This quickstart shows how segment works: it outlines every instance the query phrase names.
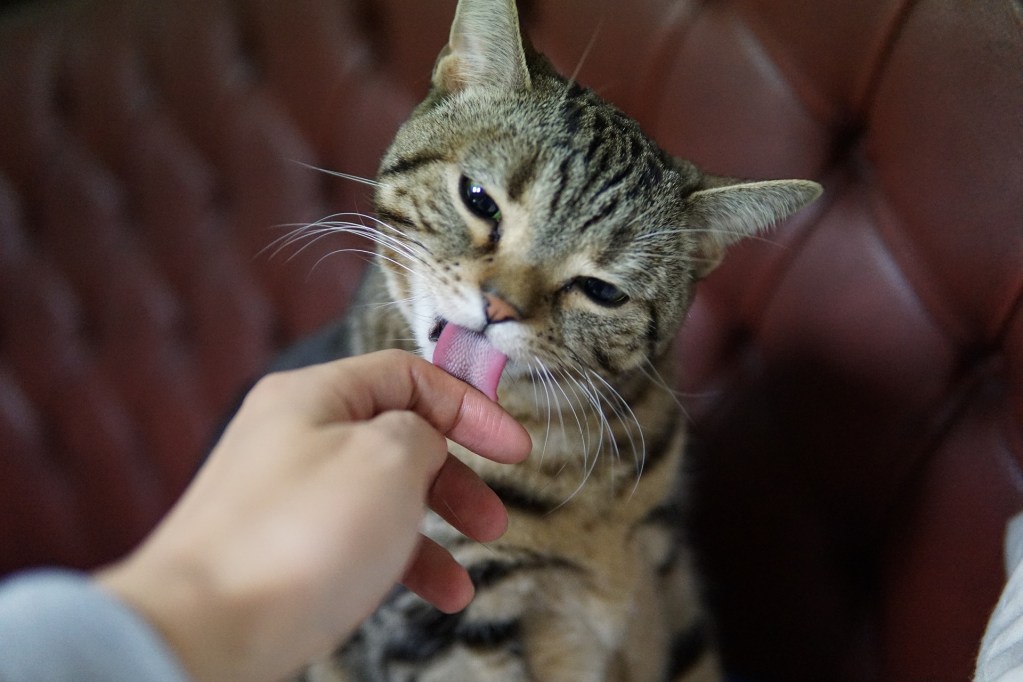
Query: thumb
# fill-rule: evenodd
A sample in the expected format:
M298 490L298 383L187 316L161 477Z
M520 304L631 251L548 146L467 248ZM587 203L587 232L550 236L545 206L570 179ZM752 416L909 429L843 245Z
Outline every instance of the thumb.
M300 384L305 400L315 400L315 412L323 421L358 421L370 419L388 411L403 410L414 412L445 436L482 456L499 462L516 463L527 457L531 447L530 435L509 414L479 391L423 359L401 351L390 350L340 360L294 371L303 375Z

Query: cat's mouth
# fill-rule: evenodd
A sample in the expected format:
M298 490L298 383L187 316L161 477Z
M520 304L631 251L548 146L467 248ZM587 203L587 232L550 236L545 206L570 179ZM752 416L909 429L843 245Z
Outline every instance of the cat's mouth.
M484 334L464 328L440 318L431 328L429 334L430 341L436 343L432 361L436 365L456 377L475 387L493 400L497 401L497 387L508 358L491 343Z
M448 323L446 319L438 318L430 330L428 337L430 342L437 343L444 329Z

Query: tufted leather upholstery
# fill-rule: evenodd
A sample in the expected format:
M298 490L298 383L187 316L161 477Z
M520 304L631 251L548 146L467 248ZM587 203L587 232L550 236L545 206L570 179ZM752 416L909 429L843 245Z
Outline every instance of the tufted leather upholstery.
M579 78L633 114L666 148L718 172L751 177L813 177L827 185L825 199L765 239L744 245L703 285L678 349L685 364L684 401L694 424L694 524L730 669L759 680L967 680L983 625L1002 585L1001 538L1005 519L1023 506L1023 12L1018 0L629 0L535 0L521 3L535 43L570 72L585 54ZM357 255L329 255L359 243L327 240L273 253L284 226L369 206L363 187L311 171L294 161L369 176L394 129L423 91L452 14L454 0L84 0L26 5L0 16L0 572L46 562L91 567L128 549L180 492L200 458L220 415L278 350L343 311L363 263Z

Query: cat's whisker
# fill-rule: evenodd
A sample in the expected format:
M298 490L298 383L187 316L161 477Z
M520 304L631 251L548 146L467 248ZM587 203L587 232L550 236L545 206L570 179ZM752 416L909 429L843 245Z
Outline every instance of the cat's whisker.
M269 258L276 258L286 249L303 241L302 245L289 255L288 261L292 260L321 240L333 235L349 231L341 229L333 225L326 225L320 222L315 222L308 224L300 225L291 231L267 245L257 255L264 254L268 249L274 248ZM288 224L283 227L293 227Z
M580 489L576 491L578 493L587 482L594 471L603 448L605 430L608 434L608 441L612 450L611 483L612 491L615 486L615 468L612 463L619 461L620 456L617 443L610 425L601 408L599 396L587 389L580 379L563 371L563 375L578 389L586 399L586 403L592 410L598 424L598 438L594 453L593 461L589 467L584 469L584 477L580 484Z
M283 235L273 240L257 252L256 258L264 256L267 252L272 250L269 256L270 260L278 257L285 249L294 244L303 240L313 238L318 238L322 235L320 231L311 229L309 224L293 224L289 225L281 225L277 227L290 227L294 228Z
M414 238L403 230L391 224L372 215L359 212L341 212L324 218L317 222L323 223L336 222L348 224L383 235L382 230L393 233L385 236L392 239L399 238L399 242L405 245L411 250L417 249L424 254L431 254L430 249L420 241ZM367 226L366 222L354 223L350 220L335 220L349 218L358 219L372 223Z
M552 396L555 407L555 414L558 414L559 426L564 438L566 433L564 414L564 410L561 403L561 399L555 389L557 383L550 369L541 360L537 359L538 366L540 370L540 375L544 389L548 392L548 404L550 404Z
M586 381L585 386L580 379L575 379L587 396L599 421L602 431L606 431L612 448L615 462L619 462L621 458L620 447L612 426L605 413L604 408L605 398L601 391L594 384L585 372L581 375ZM608 404L609 408L614 412L617 418L621 416L614 405Z
M540 407L539 394L537 388L537 378L536 373L538 370L535 364L535 356L526 362L527 370L533 393L533 413L535 417L540 418Z
M410 243L413 244L427 252L430 250L420 241L412 237L405 231L377 217L370 214L360 213L348 213L346 214L339 214L340 217L353 216L366 219L395 234Z
M324 261L333 256L349 253L366 256L365 263L371 263L374 257L381 257L373 251L364 249L352 248L345 248L328 252L320 256L313 264L310 268L309 277Z
M576 397L585 416L587 408L591 409L597 421L601 428L598 429L596 446L591 447L592 440L588 443L587 451L593 450L594 458L594 465L601 452L604 440L603 417L599 409L599 404L595 408L594 399L579 380L564 369L560 369L559 373L569 384L572 388L573 392ZM590 421L584 419L588 426ZM582 400L578 400L581 395Z
M534 356L538 369L538 376L547 396L548 414L547 437L551 433L551 396L553 396L555 406L553 410L558 417L562 440L567 439L567 435L561 399L553 387L556 383L550 370L538 357ZM538 492L544 492L558 480L563 472L573 463L567 458L562 461L560 467L547 477L547 481L539 487Z
M361 248L350 247L333 250L324 254L310 267L310 275L324 261L330 257L346 253L360 254L368 257L370 263L375 258L386 260L394 265L407 271L413 274L417 274L417 271L405 264L393 258L387 256L381 253Z
M379 187L381 183L375 180L338 171L331 170L320 167L297 160L292 160L292 162L311 170L323 173L369 186L374 188Z
M430 278L436 283L440 283L440 279L435 272L435 267L432 262L432 255L428 249L415 240L402 241L391 235L385 234L372 227L354 223L347 222L343 223L327 223L332 229L349 233L365 238L383 248L390 251L395 255L405 257L413 264L417 263L423 267L419 274ZM397 235L404 235L401 231L390 227ZM391 227L381 221L376 221L385 226ZM412 272L409 267L403 266L407 271ZM361 214L352 214L357 216L368 217ZM395 262L392 257L391 262Z
M346 233L363 237L383 247L398 252L412 260L421 260L423 256L408 244L390 235L385 234L374 228L347 222L318 223L338 233Z
M605 447L604 434L607 430L610 453L614 462L620 462L622 453L612 420L606 412L610 413L616 424L621 424L622 436L628 440L635 471L633 493L638 486L646 459L646 450L640 422L627 401L607 379L591 369L569 349L559 349L570 357L561 360L559 372L563 380L555 382L571 406L579 402L587 416L591 409L598 430L595 449L593 445L594 439L580 426L580 448L582 455L583 486L591 478L597 458ZM576 414L577 423L590 423L589 417L581 418ZM566 382L576 398L571 398L564 388ZM612 489L614 489L615 468L611 467ZM570 500L582 491L580 487L570 495Z
M448 512L458 523L460 525L464 526L465 522L462 518L454 509L450 504L446 498L444 501L444 505ZM495 550L487 544L472 538L470 538L474 544L485 549L492 554L496 554Z
M383 309L391 307L399 307L405 304L410 304L422 300L423 297L419 296L412 296L404 298L386 301L376 302L366 304L368 308L377 309Z
M406 314L414 315L415 304L427 298L423 296L409 296L409 297L387 301L369 303L365 304L366 307L376 310L384 310L388 308L396 308ZM432 319L422 315L415 316L432 323ZM403 339L407 341L414 341L414 339Z
M587 432L583 427L583 422L580 417L572 400L565 391L563 386L557 380L550 368L540 361L540 365L544 375L548 378L557 406L557 412L559 419L563 436L566 434L565 428L564 415L565 411L561 404L558 392L563 396L567 404L576 423L582 443L583 456L584 464L587 460L588 443ZM567 460L563 465L562 470L568 465Z
M610 468L611 480L611 490L616 490L617 466L621 461L621 448L610 419L605 413L605 404L612 413L617 422L621 423L628 429L621 412L614 404L608 401L602 390L591 380L589 370L581 369L579 373L585 381L587 385L582 385L582 380L577 379L581 389L585 392L593 408L595 414L598 418L601 430L607 432L612 454L612 464ZM635 458L635 445L632 441L631 433L627 429L627 434L632 445Z
M567 370L559 367L558 374L562 377L562 381L555 382L568 401L579 425L582 455L582 478L576 487L555 509L559 509L573 499L584 490L596 468L603 445L603 424L598 433L598 442L596 447L592 448L592 439L588 429L584 429L582 423L589 423L588 419L580 419L575 407L575 402L580 402L580 406L588 406L596 409L594 413L599 419L603 419L603 415L599 412L599 407L588 393L583 385ZM564 389L564 383L568 383L575 397L574 401ZM586 400L580 400L581 395ZM592 459L589 457L592 450Z
M316 265L329 256L345 252L364 254L384 260L415 275L416 271L411 267L393 258L378 252L362 249L349 248L351 249L341 249L337 251L326 254L317 261Z
M574 376L570 379L575 383L586 398L601 428L598 452L604 440L603 434L606 430L613 453L616 462L620 456L619 447L610 423L602 408L602 397L599 392L595 391L591 382L582 383L586 377L586 373L576 368L576 373L580 376Z
M430 251L421 243L408 237L404 232L387 223L367 214L355 212L342 212L326 216L305 226L300 228L299 232L310 230L314 228L324 228L341 232L345 232L372 239L381 239L389 244L402 246L414 254L417 248L426 254ZM372 221L393 234L387 234L380 229L364 222L358 223L348 220L339 220L349 217ZM397 239L395 235L401 239Z
M317 233L313 242L323 237L320 233L321 229L336 233L348 233L363 237L381 247L390 253L377 252L381 258L390 262L410 273L431 277L436 283L439 279L434 272L434 266L421 255L389 235L382 234L372 228L351 224L332 224L326 227L309 231ZM326 254L331 255L342 252L374 253L369 251L355 248L345 248ZM289 258L293 258L311 244L306 244ZM410 263L402 263L396 257L407 259ZM423 266L418 271L413 266L417 264ZM316 264L323 260L323 256Z
M306 229L299 231L293 232L288 240L284 242L271 254L271 258L277 258L284 250L294 246L301 242L305 242L288 255L286 260L289 262L297 258L304 252L322 240L336 233L329 229Z
M539 417L539 398L536 383L538 378L544 393L546 404L546 425L544 435L544 439L540 454L539 462L541 466L545 458L550 437L552 422L552 406L550 394L542 376L533 371L534 366L539 373L539 359L535 357L527 364L530 368L530 378L532 385L534 396L534 405Z
M762 234L750 234L744 231L719 228L704 228L686 227L684 228L670 228L642 234L633 238L633 243L669 239L679 239L686 235L699 235L703 234L722 235L729 241L734 241L738 239L757 241L786 249L786 245L777 240Z
M580 374L583 366L572 350L568 348L563 348L561 353L564 357L561 362L561 367L566 368L561 370L563 375L566 376L565 372L570 370ZM584 455L588 453L591 441L587 431L583 446L586 451ZM579 392L579 388L577 383L573 389L578 400ZM587 397L583 405L591 405L591 402ZM585 455L583 459L584 465L587 460Z
M599 385L594 385L594 390L604 397L610 409L612 409L625 430L625 435L629 439L635 462L636 478L633 493L638 485L645 467L646 447L642 425L632 408L618 390L603 377L599 373L589 370L586 375L591 384L595 378L608 391L606 395ZM633 432L633 425L639 440L638 447ZM607 394L610 394L611 399L607 399Z
M656 368L652 361L646 358L639 368L643 373L646 376L671 397L687 421L691 421L691 416L685 406L681 401L682 398L692 398L697 399L711 397L720 393L717 391L689 392L680 391L671 387L663 378L660 373Z
M606 16L606 8L605 13L600 16L588 42L579 59L574 70L568 78L564 89L561 98L562 103L566 101L573 85L577 82L578 77L594 46L603 27Z

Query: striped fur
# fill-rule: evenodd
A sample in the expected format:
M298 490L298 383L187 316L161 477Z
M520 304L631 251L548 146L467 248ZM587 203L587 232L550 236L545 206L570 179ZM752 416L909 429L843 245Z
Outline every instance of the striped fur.
M305 671L307 681L390 680L453 682L535 680L716 680L719 674L708 619L700 607L690 554L678 535L677 480L684 438L682 420L669 389L675 378L669 349L692 298L694 283L717 263L729 243L770 225L815 197L820 187L804 180L741 184L705 175L691 163L671 157L643 134L636 122L583 87L563 79L521 38L513 0L460 0L449 44L436 63L431 93L401 129L381 164L376 193L380 254L348 326L354 353L399 345L431 357L439 321L483 331L509 358L498 398L532 433L535 453L516 468L492 464L453 448L497 490L511 511L510 529L503 539L484 547L457 534L436 516L428 518L424 531L451 549L475 579L478 597L462 614L444 615L399 589L338 653ZM463 197L467 181L484 190L501 212L493 217L476 213ZM482 294L499 296L518 319L488 324Z

